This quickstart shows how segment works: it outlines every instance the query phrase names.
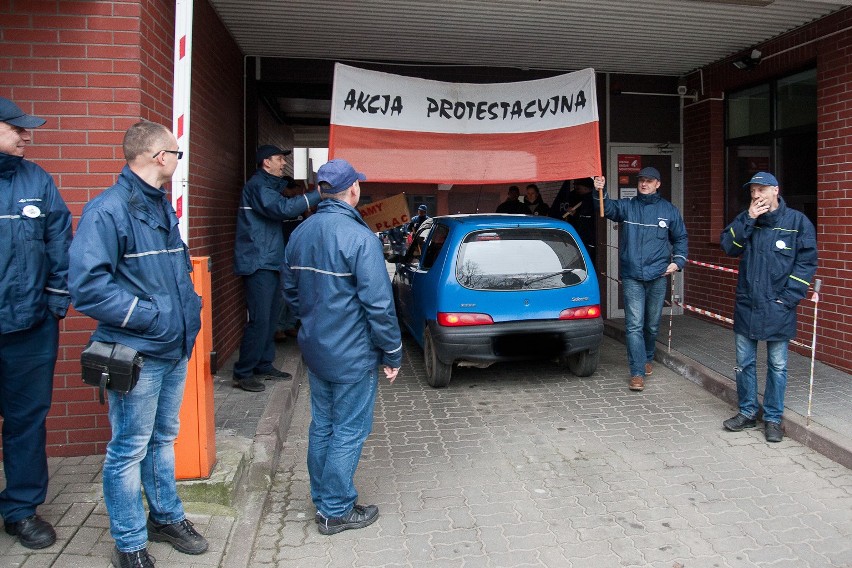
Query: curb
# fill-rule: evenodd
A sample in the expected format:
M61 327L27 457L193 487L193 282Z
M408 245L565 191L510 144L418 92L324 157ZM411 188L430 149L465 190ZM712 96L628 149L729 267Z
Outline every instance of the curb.
M829 429L813 421L809 423L806 417L785 407L783 422L786 436L810 448L843 466L852 469L852 441ZM736 385L734 381L675 350L659 349L659 342L655 355L655 360L681 375L688 380L697 384L715 396L737 408ZM623 325L604 319L604 334L625 344L625 330Z
M285 369L293 374L292 381L275 383L258 425L255 437L247 453L249 462L243 474L236 482L233 498L233 505L237 512L237 519L232 529L221 565L224 568L246 568L250 566L252 550L259 527L265 504L280 457L281 451L288 432L301 384L306 374L305 367L298 350L294 350L299 360L293 369L291 365L285 365Z

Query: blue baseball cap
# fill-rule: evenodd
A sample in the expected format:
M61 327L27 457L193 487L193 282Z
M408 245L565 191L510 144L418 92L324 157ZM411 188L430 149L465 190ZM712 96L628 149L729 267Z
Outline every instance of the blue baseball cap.
M317 174L317 183L325 182L332 186L328 189L321 189L321 193L328 193L332 194L341 192L346 190L354 184L356 180L363 181L367 179L365 174L356 171L352 165L347 161L343 159L334 159L327 162L318 169Z
M262 145L258 147L256 154L256 163L259 164L263 162L266 159L278 154L285 156L290 154L292 150L285 150L273 145Z
M655 179L659 182L661 179L660 172L656 168L652 167L645 167L640 170L638 177L641 178Z
M422 204L418 206L418 211L427 211L427 206L424 204Z
M751 184L756 184L766 186L778 186L779 184L777 180L773 174L766 172L759 172L754 174L750 180L742 186L747 190Z
M0 97L0 122L5 122L13 126L27 129L42 126L47 120L27 114L14 103L8 99Z

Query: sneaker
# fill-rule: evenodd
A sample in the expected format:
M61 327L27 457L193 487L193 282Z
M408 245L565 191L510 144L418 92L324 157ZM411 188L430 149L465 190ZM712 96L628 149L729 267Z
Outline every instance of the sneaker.
M56 534L51 524L35 514L15 522L4 522L4 528L6 533L12 536L17 536L19 541L22 546L32 549L40 549L48 547L55 543L56 539Z
M155 558L148 553L147 548L132 552L121 552L116 548L114 548L111 557L111 564L116 568L153 568L156 562Z
M292 375L284 371L273 368L269 370L264 372L257 372L256 375L262 377L266 380L272 380L276 379L281 380L288 380L292 379Z
M233 386L236 388L240 388L246 391L251 392L260 392L265 390L265 385L261 381L254 377L250 377L245 379L233 379Z
M347 514L341 517L325 517L321 515L318 525L319 532L324 535L332 535L346 530L363 528L375 522L379 515L378 507L374 505L365 506L356 504Z
M639 376L632 376L629 382L629 389L635 391L640 391L644 390L644 381L643 377Z
M775 443L783 441L783 431L782 427L780 423L770 422L765 422L765 437L767 442Z
M147 523L148 537L150 541L157 542L168 542L177 550L183 553L195 555L205 552L208 548L208 541L194 529L192 522L186 519L176 523L163 525L153 522L149 516Z
M653 367L652 363L648 362L646 362L644 368L646 377L653 374Z
M747 417L739 412L737 415L723 422L724 428L729 431L738 432L744 429L756 427L756 419Z

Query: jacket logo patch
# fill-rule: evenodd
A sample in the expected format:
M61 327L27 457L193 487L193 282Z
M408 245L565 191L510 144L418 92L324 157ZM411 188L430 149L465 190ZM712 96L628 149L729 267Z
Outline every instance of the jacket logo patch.
M32 205L28 205L23 208L22 213L24 216L33 219L37 218L41 215L41 211L38 206Z

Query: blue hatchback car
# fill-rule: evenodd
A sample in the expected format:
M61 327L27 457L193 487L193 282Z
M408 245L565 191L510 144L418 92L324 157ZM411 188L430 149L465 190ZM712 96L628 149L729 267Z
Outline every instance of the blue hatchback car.
M388 258L397 264L392 286L401 329L409 331L424 350L427 381L433 388L449 385L453 365L486 367L496 362L532 359L556 359L578 376L590 376L597 369L603 332L598 281L587 252L573 227L568 223L547 217L493 214L436 216L422 223L405 255Z

